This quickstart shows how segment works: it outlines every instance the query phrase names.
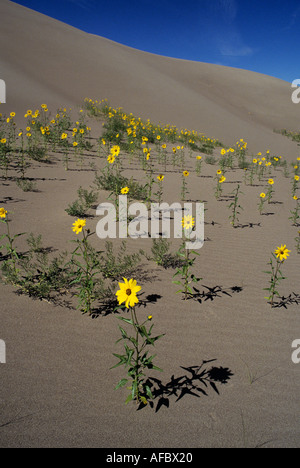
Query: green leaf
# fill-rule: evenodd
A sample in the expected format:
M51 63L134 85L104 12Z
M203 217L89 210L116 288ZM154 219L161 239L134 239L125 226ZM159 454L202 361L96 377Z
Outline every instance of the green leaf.
M132 390L131 394L133 400L134 399L137 393L137 384L134 380L132 386Z
M145 388L147 396L151 399L153 399L153 395L149 386L147 385L146 384Z
M127 323L131 325L133 325L133 321L131 319L127 319L123 317L117 317L117 319L124 321L126 323Z
M128 336L125 330L120 326L119 327L119 328L121 332L123 338L128 338Z
M128 338L131 343L132 343L136 348L138 344L135 338L131 337Z
M24 235L27 233L18 233L20 234L16 234L12 239L14 240L19 237Z
M123 387L127 384L128 380L129 379L122 379L117 385L115 388L115 390L116 390Z
M183 271L181 270L179 270L173 275L173 279L174 278L180 274L183 274Z
M155 370L160 371L158 372L162 372L164 371L160 368L154 365L153 365L152 369Z
M139 326L139 332L142 337L144 337L148 338L148 334L146 329L145 326L141 326L140 328Z
M134 350L130 350L128 353L127 358L127 363L125 364L130 365L131 363L131 362L134 352Z
M134 398L131 393L127 398L125 402L126 405L134 399Z
M125 364L126 361L125 356L118 355L116 354L112 354L120 360L120 362L114 366L109 369L113 369L118 367L124 364Z

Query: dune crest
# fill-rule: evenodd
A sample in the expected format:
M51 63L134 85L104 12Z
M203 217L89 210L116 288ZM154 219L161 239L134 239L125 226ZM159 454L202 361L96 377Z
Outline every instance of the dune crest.
M265 149L261 146L273 145L277 152L293 152L294 146L281 137L273 134L273 129L286 128L296 131L299 118L299 108L291 100L291 87L289 83L267 76L252 72L220 66L164 57L136 50L98 36L88 34L51 18L7 0L1 0L0 13L5 20L0 31L1 56L0 61L1 78L5 80L7 85L7 109L21 112L46 100L49 106L80 106L86 96L96 99L106 98L115 106L123 106L126 110L142 117L200 131L230 144L235 140L242 137L255 144L255 150Z

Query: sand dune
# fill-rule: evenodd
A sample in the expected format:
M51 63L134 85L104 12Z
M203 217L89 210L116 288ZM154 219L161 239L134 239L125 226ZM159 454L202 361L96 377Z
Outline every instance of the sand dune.
M176 293L177 287L172 283L174 270L164 270L152 262L145 262L145 276L139 277L144 295L158 299L137 311L143 316L153 315L156 331L167 335L156 345L157 364L165 370L159 376L164 404L136 411L135 405L124 406L126 390L113 391L115 385L124 375L120 369L109 370L117 362L113 355L120 350L114 343L120 338L115 314L103 315L94 320L74 309L78 299L63 294L56 305L16 294L16 288L0 283L0 338L7 344L7 363L0 366L0 447L92 447L117 448L268 447L300 447L299 412L299 367L291 361L292 341L299 338L299 256L295 251L295 237L299 227L292 226L288 218L295 204L291 196L291 180L283 175L282 168L270 167L275 183L274 203L267 205L265 216L260 215L257 208L260 193L268 187L268 176L250 185L245 184L243 170L235 167L227 172L223 199L217 201L214 196L217 165L204 164L200 178L195 173L195 154L186 160L190 174L188 185L191 199L206 201L205 244L196 263L195 274L204 279L198 285L202 295L201 303L194 300L182 301ZM57 107L70 106L76 111L86 97L97 99L107 98L113 106L123 106L126 111L150 120L196 130L231 145L241 138L248 141L250 153L268 149L295 162L299 152L297 144L273 132L274 128L299 129L300 105L292 104L290 84L274 78L247 71L162 57L132 49L103 38L90 35L6 0L0 0L0 77L7 83L7 104L0 106L1 113L16 111L21 126L25 110L46 103L54 113ZM13 213L12 228L14 233L25 232L43 235L44 246L54 250L53 255L73 248L72 218L64 210L74 201L78 187L90 188L94 181L94 165L100 170L106 163L106 158L96 157L97 150L87 155L82 168L72 159L66 172L61 153L50 154L51 164L32 160L26 175L37 184L38 192L24 192L16 186L16 167L9 167L7 179L1 167L0 206ZM294 294L295 299L286 302L282 299L273 310L264 297L268 279L264 272L274 247L285 242L292 252L283 269L287 277L279 291L286 296ZM164 195L169 202L180 199L181 169L169 165L165 174ZM228 205L237 183L242 185L240 225L236 230L230 225ZM145 175L135 159L129 167L125 167L124 174L145 183ZM134 252L143 247L150 256L151 246L148 239L129 242L128 250ZM102 124L92 120L92 131L99 138ZM91 215L86 222L93 232L98 219ZM97 250L105 249L104 242L93 236ZM107 200L108 192L99 189L99 202ZM25 236L17 240L24 249ZM128 154L122 154L124 165L128 162Z
M274 78L252 72L220 66L167 58L135 50L103 38L87 34L55 20L8 1L2 0L0 7L1 18L5 18L0 30L0 45L1 49L0 64L1 78L7 82L7 108L22 112L32 106L39 105L47 99L48 106L80 106L85 97L96 99L107 98L113 106L120 106L141 117L199 131L230 144L240 137L252 143L254 151L263 151L268 148L278 153L293 154L294 148L279 136L273 134L273 129L287 128L296 131L299 120L299 107L291 102L291 84Z

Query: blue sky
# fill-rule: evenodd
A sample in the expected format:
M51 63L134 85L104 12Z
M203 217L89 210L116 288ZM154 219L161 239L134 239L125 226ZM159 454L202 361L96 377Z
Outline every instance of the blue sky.
M273 76L290 82L300 77L300 0L157 0L104 0L15 0L15 2L33 9L90 33L99 35L134 48L161 55L246 69Z

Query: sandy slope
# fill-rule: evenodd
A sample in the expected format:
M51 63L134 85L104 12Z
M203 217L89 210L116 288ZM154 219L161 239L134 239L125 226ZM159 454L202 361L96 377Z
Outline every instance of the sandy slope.
M290 84L277 79L255 73L225 67L166 58L138 51L97 36L90 35L6 0L2 0L0 7L1 17L5 18L0 31L0 43L1 51L0 62L1 78L7 81L9 107L22 112L31 106L39 105L46 99L49 106L69 105L73 106L80 105L85 96L95 99L107 98L115 106L122 106L128 111L145 118L197 130L231 144L241 137L253 144L255 151L265 150L264 146L278 153L292 153L293 147L272 132L274 128L288 128L296 131L299 120L300 107L292 103Z
M111 353L118 352L114 343L119 337L118 324L114 314L93 320L64 305L56 306L17 296L12 287L0 285L1 317L0 338L7 343L7 365L0 365L0 447L90 447L248 447L300 447L299 412L299 367L291 362L291 342L299 337L299 307L296 303L271 310L263 298L266 276L262 273L274 246L284 242L294 250L295 228L291 228L288 218L293 203L289 196L290 183L279 170L273 173L276 183L276 203L268 207L269 216L258 216L257 196L265 187L265 182L252 187L243 185L241 228L235 230L229 225L226 199L218 203L213 197L215 166L205 165L200 179L193 172L188 182L192 200L207 199L205 246L201 251L196 273L204 278L199 289L222 287L217 297L204 296L202 304L193 301L183 302L175 294L176 286L172 285L172 270L165 271L152 264L148 280L141 281L145 294L157 294L158 300L139 313L153 315L157 332L167 334L157 345L157 362L165 371L156 378L160 378L170 405L156 412L149 407L139 412L123 403L126 391L113 392L116 383L123 375L121 370L109 371L116 361ZM0 15L6 18L0 32L1 78L6 79L9 93L5 109L20 112L46 101L50 107L80 105L84 97L106 98L138 115L206 132L231 144L241 137L249 140L251 151L270 149L294 159L299 154L296 144L272 133L273 127L294 127L300 107L290 104L290 85L272 78L238 70L159 57L133 50L104 39L91 36L7 1L1 0ZM23 193L12 180L1 180L0 205L14 212L14 231L42 233L46 245L62 250L70 247L72 219L63 211L73 199L80 184L87 188L95 178L86 160L85 171L64 171L61 161L52 165L37 164L29 175L37 180L40 193ZM187 369L193 366L206 370L205 380L193 379L188 388L200 397L188 394L178 401L175 394L167 396L166 387L173 377L192 377ZM288 278L282 289L282 294L299 293L299 258L293 253L284 268ZM175 201L179 196L180 175L170 172L166 176L166 198ZM229 174L224 190L227 197L238 182L243 183L243 171L237 170ZM212 367L223 369L224 383L208 377ZM151 249L147 242L136 241L129 247ZM93 229L98 219L89 220ZM136 178L142 177L141 172L133 172ZM100 202L108 195L99 193Z

